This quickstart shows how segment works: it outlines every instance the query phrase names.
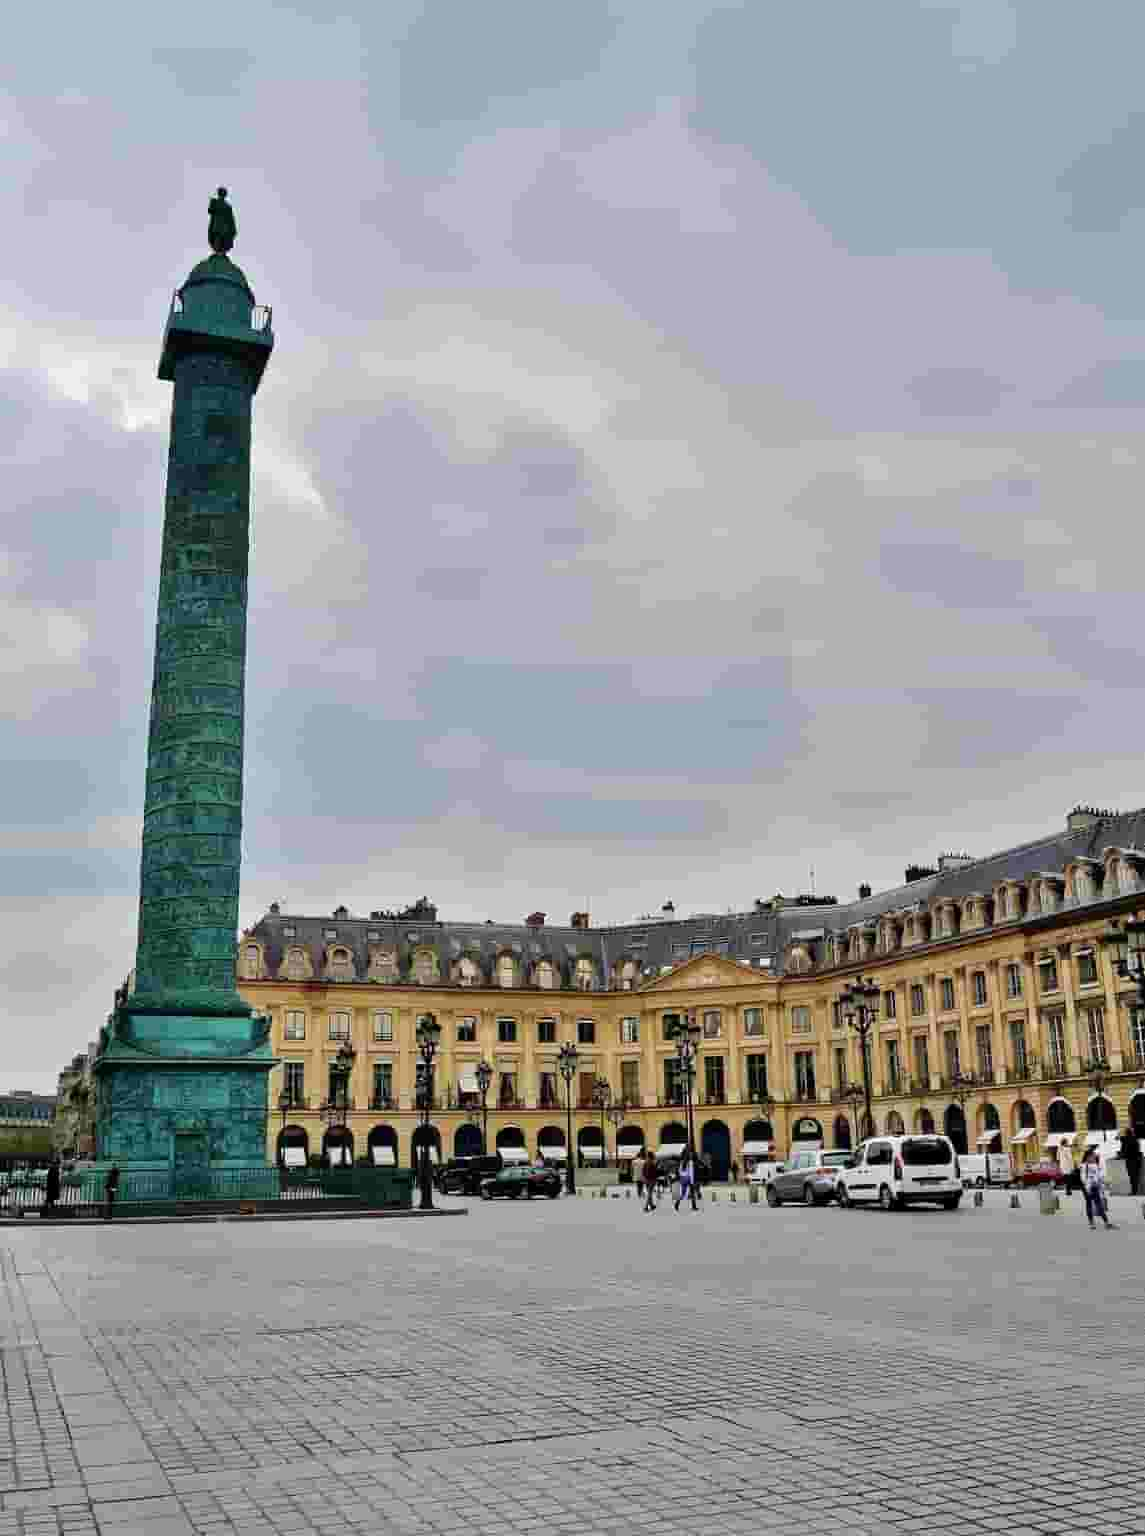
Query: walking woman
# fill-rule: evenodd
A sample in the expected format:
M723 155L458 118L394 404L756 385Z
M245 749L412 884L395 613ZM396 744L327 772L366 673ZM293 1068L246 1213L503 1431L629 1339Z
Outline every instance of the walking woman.
M656 1159L652 1151L648 1149L645 1154L641 1169L641 1177L644 1193L643 1211L655 1211L656 1207L655 1198L655 1193L658 1176Z
M1116 1226L1109 1219L1106 1182L1104 1170L1096 1147L1092 1147L1085 1153L1081 1171L1087 1218L1090 1229L1095 1229L1094 1215L1100 1215L1107 1229L1113 1230Z
M678 1210L681 1203L686 1199L690 1199L692 1210L698 1209L697 1172L695 1157L691 1147L688 1147L678 1170L675 1209Z

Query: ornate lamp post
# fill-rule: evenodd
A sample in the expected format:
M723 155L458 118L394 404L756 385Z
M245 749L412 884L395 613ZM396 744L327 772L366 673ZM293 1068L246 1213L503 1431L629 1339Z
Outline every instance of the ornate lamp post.
M611 1087L606 1078L598 1075L594 1080L591 1095L593 1104L600 1110L601 1132L601 1167L605 1167L607 1160L607 1146L605 1132L605 1119L607 1108L611 1101Z
M487 1095L492 1079L494 1070L491 1064L486 1060L482 1059L475 1068L475 1073L481 1098L482 1142L482 1155L488 1155L487 1136L487 1120L488 1116Z
M879 988L876 983L858 976L852 984L844 990L839 999L845 1022L855 1032L860 1044L865 1104L865 1119L868 1130L873 1132L870 1044L871 1035L878 1015Z
M567 1129L566 1156L566 1190L569 1195L575 1194L575 1178L572 1121L572 1085L577 1069L579 1058L575 1045L571 1042L564 1042L558 1053L558 1068L565 1085L566 1095Z
M623 1101L618 1104L614 1104L606 1110L607 1117L612 1126L614 1134L614 1160L618 1171L620 1166L618 1140L617 1140L619 1128L625 1117L626 1109Z
M969 1128L966 1119L966 1103L979 1086L977 1078L973 1073L963 1073L959 1071L951 1078L950 1089L951 1097L959 1108L967 1141L967 1151L970 1151ZM987 1179L989 1171L989 1159L987 1154L986 1159Z
M281 1118L278 1160L281 1164L284 1160L284 1149L283 1140L287 1113L291 1105L291 1095L285 1088L279 1093L277 1102Z
M433 1065L440 1037L440 1027L433 1013L422 1016L417 1025L416 1040L422 1067L421 1075L422 1141L420 1160L420 1193L419 1210L433 1210L429 1130L433 1105Z
M1084 1062L1082 1070L1094 1091L1096 1098L1099 1102L1103 1099L1103 1090L1111 1075L1111 1069L1109 1061L1103 1056L1096 1056L1088 1059ZM1105 1135L1105 1127L1101 1127L1102 1134Z
M329 1068L329 1096L319 1109L320 1119L330 1130L345 1129L351 1104L348 1091L356 1055L353 1045L348 1039L342 1045ZM344 1149L344 1138L340 1137L337 1142L339 1149L339 1162Z
M865 1091L862 1085L850 1083L842 1091L843 1098L850 1104L853 1122L856 1148L864 1138L859 1135L858 1104L865 1099Z
M693 1157L697 1155L692 1102L693 1085L696 1074L696 1066L701 1035L700 1027L696 1024L694 1012L689 1011L686 1016L686 1023L676 1029L676 1051L685 1092L686 1120L690 1153Z
M1130 918L1122 926L1114 919L1100 941L1111 950L1115 971L1120 978L1131 980L1136 984L1138 997L1137 1003L1138 1015L1145 1006L1145 921ZM1145 1062L1134 1031L1133 1051L1136 1067L1145 1067Z

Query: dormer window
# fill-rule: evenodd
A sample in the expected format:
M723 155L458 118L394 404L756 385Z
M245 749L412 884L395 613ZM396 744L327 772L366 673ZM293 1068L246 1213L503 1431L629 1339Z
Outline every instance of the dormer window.
M503 988L512 988L515 984L515 968L512 956L508 955L503 955L498 959L497 968L498 984Z
M581 958L576 961L575 974L576 986L578 990L591 991L594 985L594 971L591 959Z
M306 979L309 973L308 957L304 948L292 947L287 952L285 964L286 974L289 979L296 980Z
M329 969L331 978L335 980L352 980L354 976L352 956L348 949L340 947L332 950L330 956Z
M253 944L244 947L242 961L242 977L247 980L258 979L261 973L261 950L257 945Z
M554 969L550 960L540 960L536 966L535 975L536 984L538 988L547 990L554 989Z

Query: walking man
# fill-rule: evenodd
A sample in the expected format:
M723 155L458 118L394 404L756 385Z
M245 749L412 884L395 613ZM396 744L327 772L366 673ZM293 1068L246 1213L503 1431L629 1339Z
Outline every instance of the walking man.
M1130 1193L1135 1196L1141 1192L1142 1155L1139 1140L1134 1126L1131 1124L1126 1126L1121 1138L1121 1152L1124 1159L1130 1186Z
M1113 1230L1116 1226L1109 1220L1105 1174L1097 1148L1093 1147L1086 1152L1081 1169L1087 1219L1091 1230L1095 1228L1094 1214L1100 1215L1107 1229Z
M652 1211L656 1210L655 1199L655 1192L658 1175L656 1160L650 1148L645 1153L641 1168L641 1177L645 1197L643 1211Z
M694 1154L689 1146L686 1151L678 1171L675 1205L676 1211L685 1199L690 1199L692 1210L698 1209L698 1198L696 1185L697 1171Z
M105 1201L104 1219L110 1221L112 1217L113 1207L118 1189L120 1174L117 1164L113 1164L107 1174L104 1187Z
M61 1187L61 1173L58 1159L53 1158L47 1172L45 1186L45 1195L42 1214L52 1214L59 1199Z

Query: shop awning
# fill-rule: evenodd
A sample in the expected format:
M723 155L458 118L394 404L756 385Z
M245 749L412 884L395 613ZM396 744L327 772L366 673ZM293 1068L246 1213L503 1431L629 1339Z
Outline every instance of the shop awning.
M480 1092L478 1081L476 1075L471 1073L462 1073L458 1079L459 1092L477 1094Z
M563 1145L554 1145L547 1144L539 1146L539 1153L542 1158L549 1161L567 1161L566 1150Z
M1052 1150L1063 1144L1068 1145L1072 1144L1076 1137L1077 1132L1055 1132L1046 1136L1042 1145L1048 1150Z
M996 1138L1001 1136L1001 1130L983 1132L976 1139L976 1145L980 1146L991 1142Z
M686 1149L686 1143L661 1143L657 1148L656 1156L661 1157L682 1157Z
M773 1149L774 1143L769 1141L745 1141L742 1148L744 1156L768 1156Z
M526 1164L531 1160L526 1148L518 1145L497 1148L505 1165Z
M284 1165L288 1167L301 1166L306 1166L307 1160L307 1155L305 1147L287 1145L282 1148L282 1160Z
M1027 1142L1036 1135L1036 1128L1032 1127L1024 1127L1015 1134L1010 1139L1011 1144Z
M644 1149L642 1143L637 1143L629 1142L620 1144L617 1150L618 1157L622 1159L633 1159L642 1155Z
M587 1161L592 1161L603 1160L604 1150L602 1146L598 1144L591 1143L580 1146L579 1150L580 1156Z
M381 1166L396 1166L396 1152L392 1146L384 1145L375 1145L372 1149L373 1164Z
M435 1164L440 1162L440 1157L437 1146L430 1143L429 1150L429 1158L431 1162ZM421 1146L415 1146L413 1150L413 1158L415 1166L419 1165L422 1155L422 1150Z
M1110 1143L1115 1143L1119 1141L1119 1134L1115 1131L1089 1131L1086 1136L1084 1145L1087 1148Z

